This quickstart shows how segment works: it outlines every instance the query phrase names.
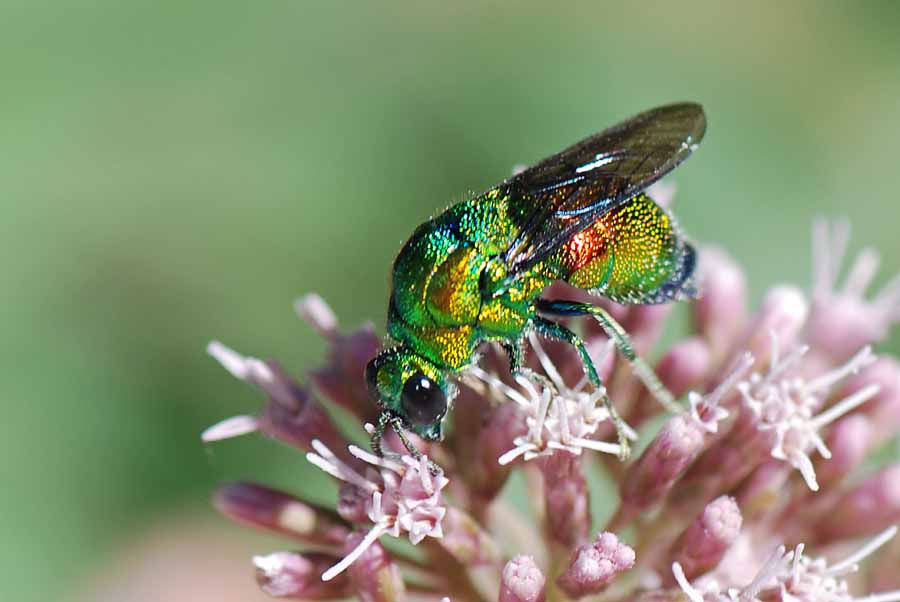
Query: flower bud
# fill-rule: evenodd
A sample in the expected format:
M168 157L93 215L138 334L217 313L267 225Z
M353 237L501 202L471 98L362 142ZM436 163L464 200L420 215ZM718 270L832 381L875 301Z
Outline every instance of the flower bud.
M515 557L506 564L502 572L499 602L545 602L545 578L532 557L523 555Z
M586 537L591 525L587 482L583 472L580 457L566 451L560 450L541 460L540 465L545 484L544 488L548 537L564 546L572 546Z
M333 402L351 412L365 422L376 422L379 413L376 403L371 397L363 375L367 364L377 353L381 345L381 341L369 324L348 335L336 333L329 338L330 346L329 357L323 367L310 371L309 377L316 389Z
M616 535L608 532L600 533L594 543L580 546L574 553L567 569L557 580L557 585L572 598L578 598L601 591L620 573L634 566L635 554L632 548L620 542Z
M331 448L336 449L343 459L353 465L358 465L356 459L346 452L348 442L338 429L322 405L317 402L307 390L298 386L294 388L290 404L273 401L267 403L259 420L259 428L261 432L277 440L306 451L312 450L312 441L318 439ZM276 373L280 373L280 368L274 366Z
M837 539L850 538L875 533L900 520L900 464L894 464L877 473L844 494L835 502L833 511L827 520L820 523L817 535L821 542L829 542Z
M318 390L336 404L343 407L364 421L373 422L377 421L378 409L369 395L367 385L362 377L368 362L377 352L382 343L369 323L349 335L342 335L338 330L338 320L326 302L318 294L309 294L296 301L294 307L297 314L330 343L330 351L328 359L324 367L310 372L310 378Z
M718 247L704 247L700 253L699 267L701 294L693 306L695 323L700 333L708 342L714 356L720 356L733 346L747 319L746 300L746 279L743 271L730 256Z
M809 305L802 291L792 286L782 285L771 288L762 301L762 306L746 328L741 349L750 352L756 360L758 367L763 365L770 357L773 336L778 342L779 348L783 350L792 348L807 318L809 311Z
M745 411L740 413L728 434L718 440L704 450L691 465L671 498L680 512L697 512L696 503L706 501L731 490L756 468L770 458L771 431L757 431L754 419Z
M440 542L441 546L446 550L459 562L468 566L473 566L499 563L501 554L498 546L491 536L470 516L464 512L454 507L449 507L442 523L444 535Z
M826 447L830 450L832 455L830 459L819 458L816 464L816 473L818 481L823 488L836 484L858 467L863 461L871 446L873 431L872 420L863 413L847 415L836 423L826 438Z
M349 529L341 523L333 513L310 505L285 493L258 484L237 482L221 486L213 497L213 504L219 512L237 522L260 527L294 537L304 542L331 545L342 545L349 533Z
M726 552L734 543L740 533L742 522L741 512L734 498L722 495L707 505L702 512L679 538L673 546L671 558L680 563L687 578L691 580L711 570L717 566ZM663 569L662 574L671 575L669 571ZM669 585L674 584L674 579L670 578ZM671 561L667 558L667 568Z
M327 582L321 580L321 574L336 560L329 555L314 553L275 552L264 556L255 556L252 561L256 567L256 578L262 590L267 594L274 597L297 599L325 599L345 597L351 595L352 591L349 578L345 575Z
M631 514L645 509L662 499L703 448L706 433L689 414L682 414L669 419L638 460L629 467L622 482L621 507Z
M244 434L258 430L278 440L306 451L310 450L313 439L320 439L333 448L340 450L346 460L351 463L356 463L355 459L346 452L347 441L338 430L325 410L309 393L306 389L285 373L278 363L271 360L264 362L256 358L243 356L217 341L212 341L206 351L234 376L256 387L268 395L269 399L259 417L238 416L223 421L205 430L201 437L208 442Z
M874 444L894 435L900 425L900 361L893 357L884 356L878 358L870 365L849 379L842 395L848 396L872 384L878 385L878 391L861 409L871 420L872 432L871 437Z
M809 325L809 342L819 354L825 355L834 363L843 361L861 347L883 340L900 315L897 310L900 299L900 281L895 277L869 300L866 293L879 268L880 256L874 249L864 248L852 263L842 286L838 287L838 278L845 255L849 234L849 224L843 220L831 223L824 219L818 219L814 225L813 233L814 265L813 305Z
M690 390L696 388L702 381L712 365L712 358L710 350L706 343L699 337L692 337L678 342L671 346L658 362L656 372L661 381L672 393L675 398L680 398Z

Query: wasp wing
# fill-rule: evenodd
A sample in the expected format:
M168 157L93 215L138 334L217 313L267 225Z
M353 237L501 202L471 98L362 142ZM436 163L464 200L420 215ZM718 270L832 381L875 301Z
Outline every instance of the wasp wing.
M521 227L516 238L506 251L505 260L510 278L514 278L547 257L574 235L588 227L604 214L628 200L675 168L694 151L705 133L706 121L702 106L694 103L679 103L649 110L584 140L506 180L497 188L509 197Z

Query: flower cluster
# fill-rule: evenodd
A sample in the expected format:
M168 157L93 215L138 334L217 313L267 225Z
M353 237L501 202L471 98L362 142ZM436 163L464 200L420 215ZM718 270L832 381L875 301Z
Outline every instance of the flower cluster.
M513 440L515 446L498 458L499 465L507 465L521 456L527 461L538 457L551 455L556 451L562 450L578 455L582 449L590 449L615 455L621 454L623 448L618 444L599 440L593 437L604 423L608 423L610 415L600 402L605 388L588 390L588 379L583 376L574 387L569 387L535 335L531 332L529 339L536 358L546 376L537 379L517 374L514 379L521 389L517 389L505 383L496 375L474 366L468 370L468 375L482 381L501 397L518 405L526 417L527 432ZM613 346L609 340L597 362L602 362ZM626 429L627 435L634 440L638 437L632 429Z
M259 389L268 399L259 414L227 419L202 434L208 442L257 431L306 451L307 460L336 479L336 506L332 510L304 501L302 486L295 495L248 482L226 484L215 493L214 505L229 518L290 537L299 549L254 557L259 584L271 596L303 600L522 602L585 600L661 602L900 602L900 545L894 524L900 522L900 459L894 450L900 425L900 361L871 350L900 318L900 280L891 281L870 301L864 294L879 264L875 253L865 249L851 266L843 286L837 282L848 240L846 224L819 221L814 226L814 278L810 294L786 284L768 290L756 311L749 311L743 271L721 249L702 249L700 267L704 295L691 305L692 327L664 349L655 349L673 306L621 306L597 300L626 328L639 355L657 358L649 375L623 359L593 320L570 320L569 327L579 330L606 386L595 390L584 377L578 353L566 345L529 335L528 369L513 378L500 351L488 346L473 367L461 376L447 437L440 444L413 439L423 456L412 458L394 433L385 436L386 455L380 458L351 443L367 434L340 428L332 410L339 406L371 429L378 412L363 383L364 366L383 343L369 326L345 335L327 304L314 295L300 300L295 309L330 343L330 354L323 367L308 374L309 387L292 380L276 363L242 356L217 342L207 349L230 373ZM601 400L608 394L625 420L637 451L623 464L615 429ZM684 404L678 413L665 412L648 381L656 378ZM590 496L608 496L618 493L618 506L601 516ZM527 496L508 493L525 486Z
M378 476L368 480L338 458L318 440L313 440L312 445L316 453L307 453L308 460L336 478L342 480L352 488L348 493L350 500L359 500L361 496L372 495L363 506L350 511L352 503L343 505L343 514L352 520L361 509L374 525L355 549L341 561L322 575L323 581L328 581L344 570L365 552L367 548L383 534L388 534L398 537L402 531L408 534L409 540L414 546L427 536L438 538L443 536L442 521L447 511L442 504L441 492L448 482L443 474L431 475L426 456L416 460L408 456L402 456L396 461L378 457L352 445L348 448L354 456L380 469Z

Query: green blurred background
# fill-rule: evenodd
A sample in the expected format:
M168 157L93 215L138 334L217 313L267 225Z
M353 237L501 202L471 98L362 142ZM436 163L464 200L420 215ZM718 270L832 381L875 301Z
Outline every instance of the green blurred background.
M215 482L247 476L290 487L305 473L301 456L255 436L204 449L197 434L216 419L256 409L259 396L227 375L203 351L212 337L248 354L278 357L296 373L319 362L325 345L291 313L291 300L308 291L321 292L348 327L368 319L383 322L389 263L406 236L435 210L506 177L513 165L533 161L637 111L675 100L700 100L710 119L703 149L675 175L679 220L697 241L722 243L747 266L755 296L778 278L809 287L809 222L815 213L848 215L855 225L854 248L870 243L884 252L883 277L900 270L897 195L900 190L900 3L632 3L627 7L585 1L549 8L550 3L373 2L91 1L0 1L0 185L3 295L0 454L0 598L6 600L90 598L95 581L130 569L121 562L161 530L214 532L227 540L214 554L245 545L239 530L213 517L206 500ZM150 584L168 580L165 567L150 570ZM263 550L285 544L252 541L246 547ZM241 549L238 578L250 582Z

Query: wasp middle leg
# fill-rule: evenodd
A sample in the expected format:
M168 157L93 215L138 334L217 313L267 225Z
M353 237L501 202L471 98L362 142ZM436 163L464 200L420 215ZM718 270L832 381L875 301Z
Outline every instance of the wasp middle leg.
M564 317L569 317L589 315L594 317L625 358L629 361L635 374L665 409L672 413L677 414L684 411L675 400L673 395L659 380L655 373L650 367L635 351L627 332L607 311L600 307L584 303L570 301L538 299L535 304L536 309L543 314Z
M521 341L506 341L501 344L509 359L510 369L511 373L515 376L522 376L536 383L549 390L555 399L558 395L559 391L556 385L552 380L524 365L524 354Z
M624 461L630 456L630 446L627 433L627 428L624 420L620 417L611 400L605 392L605 388L601 379L582 339L564 326L537 316L531 321L536 332L546 337L563 341L575 347L581 357L584 369L589 379L596 389L601 392L601 401L608 412L615 427L620 448L619 458Z

